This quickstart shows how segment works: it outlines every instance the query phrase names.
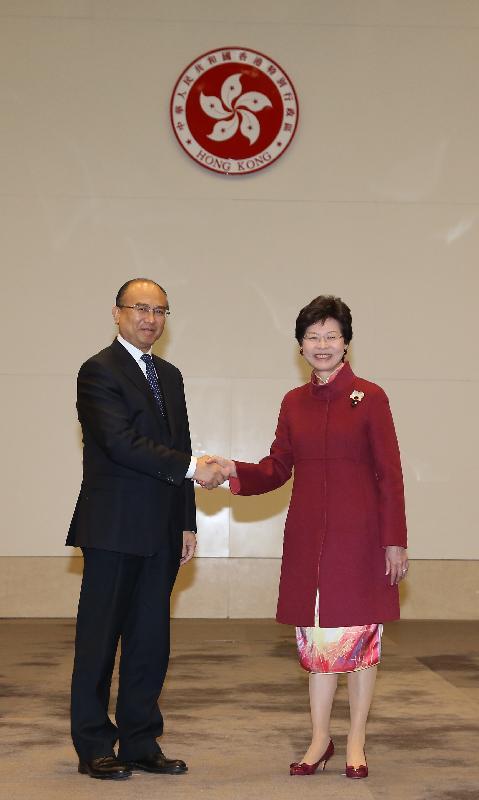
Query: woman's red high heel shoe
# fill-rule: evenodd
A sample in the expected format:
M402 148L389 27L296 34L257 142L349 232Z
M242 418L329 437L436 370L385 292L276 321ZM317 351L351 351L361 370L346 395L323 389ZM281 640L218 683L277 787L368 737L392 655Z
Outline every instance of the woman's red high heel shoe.
M319 765L322 764L322 771L324 771L327 761L334 755L334 744L331 739L326 750L319 760L313 764L308 764L304 762L294 762L290 764L290 775L294 776L307 775L313 775L317 770Z
M355 779L359 779L368 777L368 769L366 757L364 752L365 764L357 767L351 766L346 764L346 770L345 774L347 778Z

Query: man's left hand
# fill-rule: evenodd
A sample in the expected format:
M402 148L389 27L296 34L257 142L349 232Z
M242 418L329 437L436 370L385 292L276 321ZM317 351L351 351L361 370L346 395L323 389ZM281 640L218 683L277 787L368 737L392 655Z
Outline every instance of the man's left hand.
M183 531L183 539L182 556L180 560L180 564L182 565L188 562L193 556L195 552L196 546L196 534L191 531Z

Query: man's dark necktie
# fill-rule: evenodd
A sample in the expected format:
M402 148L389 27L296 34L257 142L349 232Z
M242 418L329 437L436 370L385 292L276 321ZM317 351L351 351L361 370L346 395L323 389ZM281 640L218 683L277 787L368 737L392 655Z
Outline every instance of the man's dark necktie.
M160 411L162 416L166 418L165 407L163 398L159 384L158 379L154 365L152 356L148 354L142 354L141 359L146 363L146 374L148 382Z

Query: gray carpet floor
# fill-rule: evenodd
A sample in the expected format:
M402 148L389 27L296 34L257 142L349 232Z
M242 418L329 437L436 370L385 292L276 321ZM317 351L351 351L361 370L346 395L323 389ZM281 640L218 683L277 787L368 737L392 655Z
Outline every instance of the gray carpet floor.
M184 776L158 776L136 773L127 782L98 781L76 773L76 759L69 740L68 703L75 623L69 620L4 620L0 622L1 667L0 800L85 800L92 798L130 800L196 798L234 800L282 800L286 798L346 800L479 800L479 622L403 622L386 625L383 643L383 658L368 729L367 752L371 777L361 781L348 781L343 774L348 711L345 681L341 681L334 707L332 731L337 751L324 773L310 777L290 778L288 764L303 755L310 732L306 674L297 666L293 629L265 620L174 620L170 668L161 703L167 725L161 743L167 756L185 758L191 771Z

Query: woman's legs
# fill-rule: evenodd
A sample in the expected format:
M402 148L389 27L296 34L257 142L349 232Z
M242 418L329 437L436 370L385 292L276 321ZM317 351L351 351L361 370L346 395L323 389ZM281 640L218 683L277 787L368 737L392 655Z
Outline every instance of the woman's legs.
M330 737L329 729L331 712L334 696L336 691L338 678L337 674L331 674L311 673L309 679L309 687L312 727L312 741L302 760L309 765L318 761L325 751L329 743Z
M350 713L350 727L347 744L347 764L356 767L365 763L364 752L366 725L367 720L373 696L377 671L377 667L371 667L362 670L348 673L348 686Z

